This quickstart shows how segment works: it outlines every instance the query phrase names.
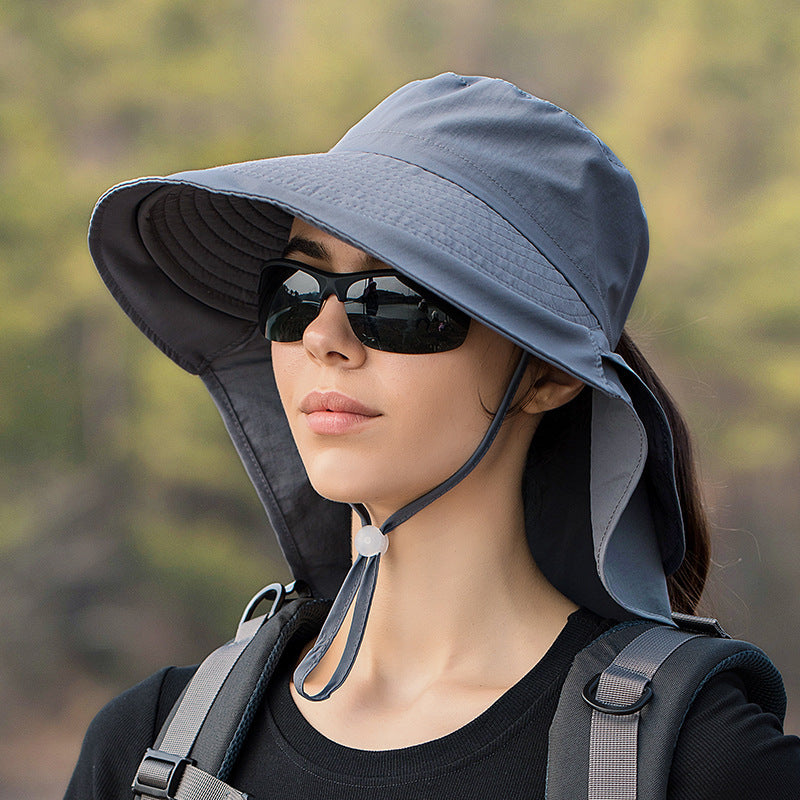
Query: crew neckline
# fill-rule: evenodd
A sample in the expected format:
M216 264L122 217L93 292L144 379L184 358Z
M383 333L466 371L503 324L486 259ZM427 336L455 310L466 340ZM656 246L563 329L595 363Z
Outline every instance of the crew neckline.
M269 691L266 709L270 731L278 746L288 758L325 777L367 782L432 776L451 769L467 760L486 756L523 728L535 715L537 707L560 688L576 654L608 626L608 622L586 609L581 608L571 614L558 636L539 662L483 712L460 728L439 738L402 748L386 750L360 750L334 742L315 729L299 711L289 689L296 648L288 648Z

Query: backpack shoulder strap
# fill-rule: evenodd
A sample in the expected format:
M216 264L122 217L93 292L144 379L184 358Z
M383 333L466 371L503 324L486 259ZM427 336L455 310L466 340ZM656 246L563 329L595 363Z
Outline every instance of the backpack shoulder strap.
M735 670L744 681L749 698L782 719L785 712L785 695L779 672L761 650L746 642L730 639L714 620L682 616L678 621L686 630L644 621L626 622L606 632L577 655L565 682L550 731L546 797L551 800L645 800L665 797L674 748L686 713L699 691L711 677L724 670Z
M311 632L320 625L329 608L329 602L303 597L284 602L285 596L295 587L272 584L259 592L247 606L234 639L217 649L205 659L173 707L153 746L146 751L132 785L136 797L145 800L243 800L247 796L224 783L238 755L258 706L287 643L297 633L306 627ZM253 613L262 600L274 594L274 601L270 613L254 618Z

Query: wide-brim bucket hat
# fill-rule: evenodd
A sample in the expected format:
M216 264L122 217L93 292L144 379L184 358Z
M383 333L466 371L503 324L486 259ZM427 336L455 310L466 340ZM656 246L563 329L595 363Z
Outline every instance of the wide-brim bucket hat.
M632 177L609 148L572 115L501 80L447 74L402 86L353 127L329 152L267 159L135 180L111 188L97 203L90 226L89 248L106 285L139 328L182 368L201 376L214 398L269 517L292 572L319 596L334 596L350 564L350 508L318 497L307 479L279 401L270 364L270 347L258 330L257 288L264 261L282 255L295 215L361 249L449 301L531 353L582 380L590 393L588 423L565 433L546 461L537 461L535 437L526 474L526 517L531 550L545 576L571 599L602 614L671 620L665 579L684 558L683 529L674 478L672 440L664 412L648 388L614 351L644 269L648 250L647 224Z

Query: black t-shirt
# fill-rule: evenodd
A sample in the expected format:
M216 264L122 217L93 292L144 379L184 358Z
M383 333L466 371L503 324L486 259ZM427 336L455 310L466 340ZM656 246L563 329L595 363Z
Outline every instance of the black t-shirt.
M390 751L360 751L332 743L313 728L299 713L288 689L296 648L290 648L275 676L229 782L255 800L279 797L283 800L414 800L418 798L469 798L518 800L544 797L548 731L564 679L574 656L609 625L589 611L581 610L570 616L568 623L541 661L479 717L451 734L420 745ZM741 682L734 673L721 673L706 684L689 712L676 747L668 794L669 800L741 800L765 797L777 800L800 798L800 739L782 734L778 719L747 702ZM151 745L168 711L193 672L192 668L172 668L161 671L111 702L98 714L87 733L81 755L66 795L67 800L113 800L130 797L130 783L145 749Z

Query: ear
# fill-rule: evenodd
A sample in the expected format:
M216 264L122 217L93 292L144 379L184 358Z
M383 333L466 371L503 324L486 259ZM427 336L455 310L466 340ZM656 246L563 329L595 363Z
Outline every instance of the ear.
M529 368L532 372L532 382L529 398L522 407L523 412L529 414L539 414L553 409L563 405L578 395L585 385L581 380L548 363L539 360L538 364L531 364Z

